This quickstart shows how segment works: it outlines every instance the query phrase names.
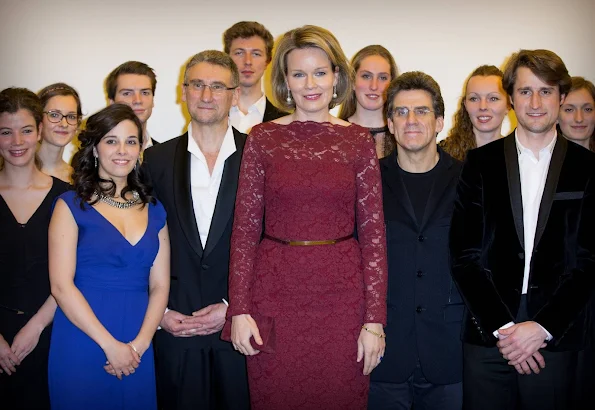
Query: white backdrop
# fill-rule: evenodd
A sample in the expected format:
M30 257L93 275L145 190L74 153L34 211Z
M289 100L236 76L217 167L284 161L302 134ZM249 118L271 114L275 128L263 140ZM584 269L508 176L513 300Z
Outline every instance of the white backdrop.
M74 86L81 94L85 116L93 113L107 104L102 83L109 72L126 60L140 60L154 68L158 78L154 109L148 127L151 134L158 142L175 137L185 129L184 109L179 98L180 77L185 61L194 54L205 49L222 49L222 32L238 20L255 20L264 24L276 38L289 29L306 24L320 25L332 31L338 38L349 58L359 49L370 44L382 44L393 53L400 71L421 70L433 76L441 86L446 105L446 125L439 138L444 137L451 125L466 76L477 66L484 64L502 65L511 53L521 48L547 48L559 53L571 73L595 81L595 0L502 0L487 2L452 0L403 1L397 0L308 0L286 1L256 0L248 1L158 0L0 0L0 89L12 86L26 87L36 91L51 83L61 81ZM504 132L511 127L507 121Z

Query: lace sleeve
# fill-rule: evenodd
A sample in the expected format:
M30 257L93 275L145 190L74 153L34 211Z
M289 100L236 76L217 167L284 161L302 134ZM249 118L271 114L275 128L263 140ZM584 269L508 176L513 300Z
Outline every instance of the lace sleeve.
M360 244L365 291L365 310L364 323L379 323L386 324L387 268L386 243L386 234L384 222L381 181L379 165L373 141L367 132L363 132L359 139L361 142L355 162L356 176L356 218L358 237Z
M264 207L264 189L265 173L258 141L258 129L254 129L246 142L243 154L236 199L233 229L232 233L229 278L229 289L230 305L226 315L229 317L250 312L252 299L251 292L253 277L254 262L257 248L262 232L262 223Z

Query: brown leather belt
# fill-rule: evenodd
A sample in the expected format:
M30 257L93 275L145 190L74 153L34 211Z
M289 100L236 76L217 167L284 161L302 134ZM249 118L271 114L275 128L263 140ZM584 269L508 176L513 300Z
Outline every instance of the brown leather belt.
M291 246L303 246L326 245L330 245L338 243L349 239L353 237L353 234L348 235L337 239L329 240L300 241L293 241L280 239L269 235L265 233L263 236L265 238L279 243Z

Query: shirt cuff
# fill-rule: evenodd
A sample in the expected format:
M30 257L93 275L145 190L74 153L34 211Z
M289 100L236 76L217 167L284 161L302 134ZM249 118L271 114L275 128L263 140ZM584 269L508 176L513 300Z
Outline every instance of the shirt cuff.
M546 330L548 329L546 329L538 323L537 323L541 328L547 335L547 336L545 340L545 341L549 341L548 342L552 340L553 338L553 336Z
M514 325L515 323L511 321L506 324L502 326L498 329L493 332L494 337L500 339L500 335L498 331L504 329L506 329Z
M170 309L166 307L164 314L165 315ZM161 330L162 328L163 327L159 326L158 325L157 330Z

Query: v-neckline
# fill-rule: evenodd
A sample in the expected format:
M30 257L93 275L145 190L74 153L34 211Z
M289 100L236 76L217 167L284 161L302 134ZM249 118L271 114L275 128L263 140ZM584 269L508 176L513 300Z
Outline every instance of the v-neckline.
M44 197L35 210L30 216L25 223L20 223L16 218L13 212L8 204L0 193L0 198L2 202L11 216L15 224L21 227L25 228L34 218L48 199L53 190L55 186L55 179L56 178L52 177L52 184L50 188Z
M150 222L150 203L145 205L149 207L147 211L147 225L142 236L140 238L135 244L132 244L116 226L107 218L93 206L89 205L95 212L97 214L109 225L118 233L120 237L132 247L136 247L145 237L148 231L149 226Z

